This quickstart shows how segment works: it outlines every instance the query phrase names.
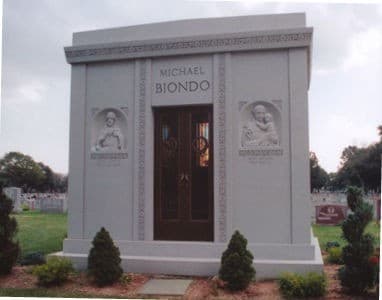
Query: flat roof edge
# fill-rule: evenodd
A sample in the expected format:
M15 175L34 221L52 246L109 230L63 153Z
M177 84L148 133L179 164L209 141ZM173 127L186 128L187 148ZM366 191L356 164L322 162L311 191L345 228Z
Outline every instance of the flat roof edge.
M267 30L300 27L306 26L306 18L305 13L300 13L274 14L233 16L227 17L203 18L163 21L163 22L149 23L129 26L94 30L77 32L73 34L73 46L102 43L140 40L151 39L155 37L162 38L167 38L188 36L192 34L199 35L204 34L235 33L258 30Z

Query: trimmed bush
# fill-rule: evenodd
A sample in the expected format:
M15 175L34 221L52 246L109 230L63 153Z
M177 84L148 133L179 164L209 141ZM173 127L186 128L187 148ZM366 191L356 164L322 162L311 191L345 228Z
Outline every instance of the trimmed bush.
M2 191L2 186L0 186L0 276L10 274L14 265L15 265L17 260L20 253L20 248L18 242L13 241L17 231L17 222L15 218L10 216L13 209L13 204L12 200L7 197Z
M25 203L24 203L21 205L22 211L29 211L30 210L29 206Z
M46 263L46 260L44 255L40 252L33 252L27 254L21 259L20 264L23 265L41 265Z
M372 288L375 284L376 280L376 273L370 259L374 252L374 248L373 244L374 238L369 234L364 234L365 228L372 219L373 215L373 209L370 204L363 202L362 196L362 192L359 188L353 187L348 187L347 194L348 205L352 210L352 212L342 224L343 236L349 244L343 248L342 254L344 265L339 271L339 276L342 286L350 292L357 294L365 292L368 288Z
M239 231L235 231L235 232L232 236L227 249L223 252L221 260L221 266L219 271L219 275L222 280L226 282L227 288L234 291L237 290L243 290L248 286L250 282L255 280L255 276L256 272L253 266L253 256L251 252L247 248L247 241L243 235Z
M99 286L104 286L112 284L116 282L122 277L123 271L120 265L121 261L119 249L114 244L112 240L108 231L107 232L103 226L100 231L97 233L92 242L93 246L90 251L88 258L88 274L91 279Z
M333 248L329 248L328 253L327 262L331 263L332 264L341 264L343 263L342 256L342 249L339 247L331 247Z
M327 280L324 274L322 274L311 272L303 275L295 273L291 273L287 272L282 274L278 282L280 291L284 297L289 298L296 298L319 297L326 295Z
M38 278L38 284L44 286L60 285L65 282L68 278L69 274L74 271L71 261L65 258L56 257L52 257L48 259L46 264L34 267L33 272Z
M331 248L336 247L340 247L340 244L336 241L330 241L326 243L326 245L325 250L327 251Z
M347 189L347 202L348 206L353 212L355 211L357 207L359 207L362 202L363 202L362 189L359 188L355 186L349 186Z

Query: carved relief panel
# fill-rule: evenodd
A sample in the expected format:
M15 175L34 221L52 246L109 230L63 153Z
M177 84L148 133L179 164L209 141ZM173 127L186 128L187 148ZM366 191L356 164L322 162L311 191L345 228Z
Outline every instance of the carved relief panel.
M121 107L119 108L103 108L105 109L94 108L92 111L91 134L91 159L124 159L128 157L127 148L127 108Z
M240 102L240 115L239 138L239 155L281 155L282 153L281 108L282 110L281 100L274 100L270 101L266 101Z

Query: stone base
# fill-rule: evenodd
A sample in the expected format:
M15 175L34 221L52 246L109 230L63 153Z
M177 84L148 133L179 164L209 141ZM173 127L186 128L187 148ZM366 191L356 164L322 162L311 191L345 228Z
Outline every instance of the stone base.
M226 249L226 244L217 243L187 242L172 242L154 241L140 242L120 241L116 243L120 249L123 269L127 272L184 275L212 276L217 274L220 267L220 261L221 253ZM323 262L317 238L312 237L312 245L295 245L291 244L285 245L269 245L249 244L248 247L254 255L254 264L257 279L276 278L283 272L288 271L302 273L311 271L320 272L323 270ZM59 256L71 259L76 269L83 270L87 268L87 254L90 248L90 240L72 240L66 239L64 243L64 251L51 254L51 256ZM123 255L128 253L131 255Z

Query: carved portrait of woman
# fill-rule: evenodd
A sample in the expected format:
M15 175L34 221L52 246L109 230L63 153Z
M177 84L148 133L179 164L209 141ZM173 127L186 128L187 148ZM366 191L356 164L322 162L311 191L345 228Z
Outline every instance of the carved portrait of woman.
M251 118L246 122L242 128L241 137L241 147L262 146L279 146L279 138L274 121L274 118L271 112L267 111L266 107L262 104L254 105L251 111Z

